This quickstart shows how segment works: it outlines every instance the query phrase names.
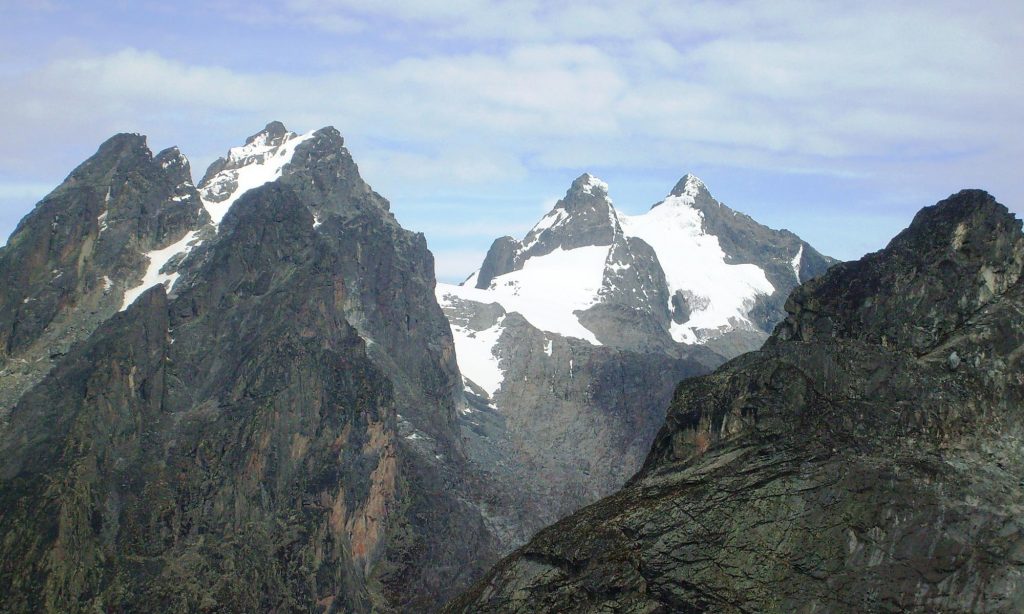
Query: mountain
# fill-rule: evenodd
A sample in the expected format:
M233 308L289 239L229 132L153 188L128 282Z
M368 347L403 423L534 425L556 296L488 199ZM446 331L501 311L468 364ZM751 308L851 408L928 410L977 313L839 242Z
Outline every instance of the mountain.
M628 216L616 211L604 182L586 173L575 180L562 200L520 241L505 236L495 241L479 270L462 285L437 284L437 297L451 324L467 399L460 417L468 455L486 487L494 490L488 516L507 548L523 543L534 531L617 489L638 469L661 423L673 389L681 379L705 374L742 351L758 348L782 316L781 305L791 288L824 272L834 262L788 231L773 231L715 201L700 180L687 174L664 200L642 215Z
M208 218L192 180L189 162L175 147L153 155L140 134L120 134L104 143L94 156L74 170L61 185L39 203L32 214L23 219L4 247L0 248L0 426L18 398L48 373L55 363L75 342L85 340L99 324L121 309L126 288L136 285L147 270L147 252L158 252L180 241L189 231L204 224Z
M452 612L722 611L867 612L1020 612L1024 606L1024 446L1024 380L1021 376L1024 341L1024 240L1020 221L984 191L966 190L923 210L886 248L854 262L840 264L794 291L786 304L787 315L761 350L735 358L710 375L682 381L641 471L622 490L543 531L446 608Z
M197 187L192 185L184 158L174 150L153 156L138 135L116 135L28 215L0 256L6 283L2 292L5 356L10 364L55 341L62 350L46 358L53 363L8 386L13 405L0 438L0 535L5 548L0 568L0 611L430 611L481 572L496 556L498 543L476 503L458 420L461 387L449 325L434 298L433 260L423 236L402 229L385 200L364 183L338 131L328 127L299 137L275 122L213 164Z

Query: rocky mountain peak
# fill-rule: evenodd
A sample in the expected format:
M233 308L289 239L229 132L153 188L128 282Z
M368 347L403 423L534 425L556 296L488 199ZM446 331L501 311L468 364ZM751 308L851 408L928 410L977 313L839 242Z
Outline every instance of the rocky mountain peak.
M666 198L662 201L653 205L652 209L659 207L689 207L699 210L705 215L717 213L711 210L723 207L712 195L704 182L693 174L685 174L677 183Z
M147 140L145 136L137 133L119 133L112 136L102 143L98 149L97 153L89 159L92 161L98 158L109 158L113 156L119 157L125 155L141 156L151 160L152 154L147 145Z
M522 268L528 259L549 254L556 250L568 251L582 247L599 246L610 246L621 231L618 215L608 194L608 184L589 173L584 173L574 180L564 196L527 234L521 242L509 237L503 237L494 241L476 277L466 280L479 289L487 288L493 278Z
M312 135L299 136L286 130L281 122L271 122L265 129L247 138L244 146L230 148L226 155L212 163L198 186L205 206L215 225L219 223L236 199L248 190L274 180L282 174L285 165L289 164L298 145Z
M557 248L568 250L578 247L597 245L610 245L615 235L620 232L617 213L608 194L608 184L589 173L584 173L573 181L563 198L557 202L553 208L524 238L519 251L525 256L546 254Z
M679 180L670 193L671 196L688 196L695 199L699 196L703 194L710 197L710 193L706 185L701 179L694 175L687 173Z
M221 607L250 611L429 611L494 557L491 528L470 501L454 394L461 390L449 327L433 297L434 263L422 235L406 231L389 215L387 202L363 182L339 132L330 127L300 136L273 122L212 166L201 187L180 186L189 163L174 147L153 157L139 135L118 135L38 206L0 256L0 522L6 558L19 566L0 564L1 610L31 611L93 609L153 610L162 595L174 594L175 607L185 612ZM17 577L74 541L70 564L89 580L66 584L67 574L54 566L28 583ZM58 514L9 514L9 510L59 509L87 523L55 529ZM69 486L39 498L19 485L53 483L42 472ZM228 587L208 563L215 549L237 585ZM99 469L71 477L64 462ZM115 561L144 560L123 577ZM117 453L117 465L93 459ZM72 501L72 492L96 494ZM32 555L20 545L40 544Z
M573 181L563 198L555 204L555 209L562 209L570 213L595 209L607 212L612 205L608 190L608 184L596 177L588 173L584 173Z
M21 221L0 256L0 371L6 373L0 382L0 421L19 396L49 372L54 360L87 336L104 320L117 311L126 289L136 285L149 266L147 254L165 248L207 220L192 180L188 160L174 147L153 156L142 134L116 134L101 144L96 153L73 170L62 184L49 194Z
M218 225L235 201L247 191L294 174L302 180L291 180L297 190L312 190L319 193L319 197L310 199L317 204L317 225L328 212L349 215L367 208L386 213L385 218L393 221L387 201L375 193L362 179L340 133L332 125L301 135L285 130L281 122L271 122L264 130L248 138L244 146L231 148L226 156L213 163L198 186L205 206L214 224ZM331 207L332 203L345 203L345 207Z
M580 193L608 197L608 184L599 178L589 173L584 173L573 181L566 195Z
M922 209L907 228L894 238L886 248L857 261L838 265L825 275L806 284L791 296L786 306L789 315L777 331L778 338L808 340L838 337L863 339L901 347L917 353L924 352L938 343L981 308L1002 294L1020 278L1024 264L1024 236L1021 232L1022 222L986 192L979 190L964 190L932 206Z
M290 135L295 136L285 126L282 122L274 120L268 123L263 130L247 138L245 145L258 144L279 144L285 140Z
M192 186L191 166L189 161L185 155L176 147L173 146L160 152L154 157L154 161L165 171L179 180L180 183Z

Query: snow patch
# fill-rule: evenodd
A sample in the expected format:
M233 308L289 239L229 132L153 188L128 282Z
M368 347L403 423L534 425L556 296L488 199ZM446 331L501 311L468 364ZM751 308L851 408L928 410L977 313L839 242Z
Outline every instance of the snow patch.
M109 211L105 211L97 217L97 221L99 226L98 234L100 235L108 229L107 219ZM109 200L109 191L107 197Z
M452 286L439 283L439 289L466 300L487 303L497 302L508 312L517 312L539 330L585 340L594 345L601 345L594 334L581 324L574 312L587 309L599 300L598 293L602 285L604 264L611 246L587 246L569 250L558 248L546 255L533 257L525 262L523 268L494 278L487 289L481 290L466 286Z
M706 185L698 177L691 175L687 175L686 178L681 196L686 198L691 205L695 203L696 198L702 190L707 190Z
M451 327L455 344L456 358L460 371L465 378L471 381L482 389L492 398L501 386L505 376L504 372L500 367L499 360L494 351L503 330L503 316L493 326L481 331L475 331L452 323ZM451 288L463 288L446 284L438 284L438 299L443 300L442 292L452 293Z
M553 345L553 340L549 339L548 339L546 343L545 349L545 353L548 357L552 357Z
M163 284L170 291L180 274L176 271L166 273L161 270L176 256L190 252L194 247L198 231L190 231L181 240L164 248L152 251L145 255L150 262L140 284L126 291L123 304L120 311L124 311L140 296L147 290L158 284Z
M693 344L708 340L707 332L744 324L754 327L747 316L757 296L774 293L774 288L761 268L752 264L727 264L717 237L704 233L702 212L693 207L698 189L704 186L698 179L692 177L686 183L682 194L670 196L641 216L619 216L625 236L641 238L654 249L665 273L670 297L678 291L700 298L689 320L682 324L673 323L669 329L675 341Z
M608 184L600 179L588 173L584 176L585 178L582 187L583 191L592 195L594 188L604 193L607 198L608 188Z
M800 274L802 262L802 258L804 247L801 242L798 252L791 262L791 265L793 269L797 284L800 284Z
M247 145L229 149L228 162L240 167L222 171L212 178L201 190L202 202L212 220L214 225L218 225L231 207L244 193L278 179L283 173L284 167L291 161L295 151L299 145L313 137L314 132L289 138L277 146L268 144L267 135L263 135ZM236 184L232 192L232 183Z
M559 208L553 210L544 216L531 230L527 235L528 241L524 241L518 251L520 253L524 253L534 246L546 230L557 226L563 223L570 215L563 209Z

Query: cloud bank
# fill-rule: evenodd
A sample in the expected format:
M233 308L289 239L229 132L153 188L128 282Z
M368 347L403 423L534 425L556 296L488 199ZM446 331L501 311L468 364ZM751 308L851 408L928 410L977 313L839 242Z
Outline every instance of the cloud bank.
M62 176L113 131L146 131L155 147L179 144L200 166L274 117L301 131L332 123L344 133L369 181L393 200L406 225L428 227L431 204L449 197L459 224L484 210L504 212L512 229L536 216L536 203L555 196L582 169L663 181L695 168L748 183L740 189L722 186L737 198L777 205L778 184L814 180L860 194L821 196L816 205L831 219L852 208L869 206L888 216L893 208L916 208L966 184L987 186L1006 202L1021 202L1024 190L1019 174L1024 121L1018 98L1024 89L1018 58L1024 57L1024 9L1013 2L985 9L963 3L860 3L846 7L806 2L524 2L477 0L365 2L289 0L251 10L233 0L177 9L198 12L206 23L230 24L234 34L224 40L202 39L205 53L185 53L172 45L109 42L64 53L54 45L32 59L3 52L0 65L9 85L0 92L8 123L0 158L0 206L9 187ZM75 26L75 10L51 1L44 6L49 17ZM288 62L243 61L249 47L256 58L277 46ZM436 251L459 249L440 232L426 232ZM491 237L479 234L471 248L480 252ZM814 221L806 233L828 236ZM797 227L798 213L780 219ZM144 7L133 18L154 18Z

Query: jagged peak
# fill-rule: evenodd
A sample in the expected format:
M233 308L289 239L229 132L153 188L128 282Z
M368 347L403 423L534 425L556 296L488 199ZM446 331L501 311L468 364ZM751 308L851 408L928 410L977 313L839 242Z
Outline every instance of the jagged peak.
M270 122L260 131L247 138L245 144L248 145L258 140L269 141L269 140L280 139L290 134L290 133L282 122L274 120Z
M706 184L700 178L693 174L687 173L680 179L670 193L671 196L675 196L688 195L694 198L702 192L709 193Z
M693 207L699 203L709 203L721 205L713 197L704 182L694 174L686 173L677 183L665 199L653 205L651 209L666 206L670 207L674 206Z
M287 131L280 122L271 122L265 129L247 138L244 146L230 148L226 159L230 164L246 164L260 157L272 152L284 144L298 137L296 133Z
M229 149L227 156L219 159L210 166L199 186L204 205L215 225L219 223L235 200L248 190L274 180L281 175L285 166L289 163L299 143L314 137L316 133L308 133L301 136L286 130L281 122L270 122L264 130L248 138L245 145Z
M136 133L119 133L112 136L102 143L98 149L98 155L114 152L133 150L144 151L150 157L153 155L149 149L146 136Z
M601 209L612 206L612 201L609 196L608 189L608 184L590 173L584 173L573 181L563 198L556 203L553 209L548 215L554 214L559 209L571 214L596 208Z
M313 132L314 136L322 138L336 139L339 140L344 141L344 139L340 132L332 125L328 125Z
M908 227L897 235L884 249L832 268L828 272L795 290L787 304L788 318L777 328L775 336L783 340L846 337L883 340L887 345L920 352L930 349L979 310L1018 283L1024 271L1024 236L1021 232L1022 221L983 190L963 190L936 204L919 210Z
M165 169L173 165L186 168L190 165L188 158L175 145L163 150L156 155L154 159Z
M588 194L593 194L595 190L600 193L606 196L608 195L608 184L596 176L589 173L584 173L573 181L570 192L574 190L581 191Z

